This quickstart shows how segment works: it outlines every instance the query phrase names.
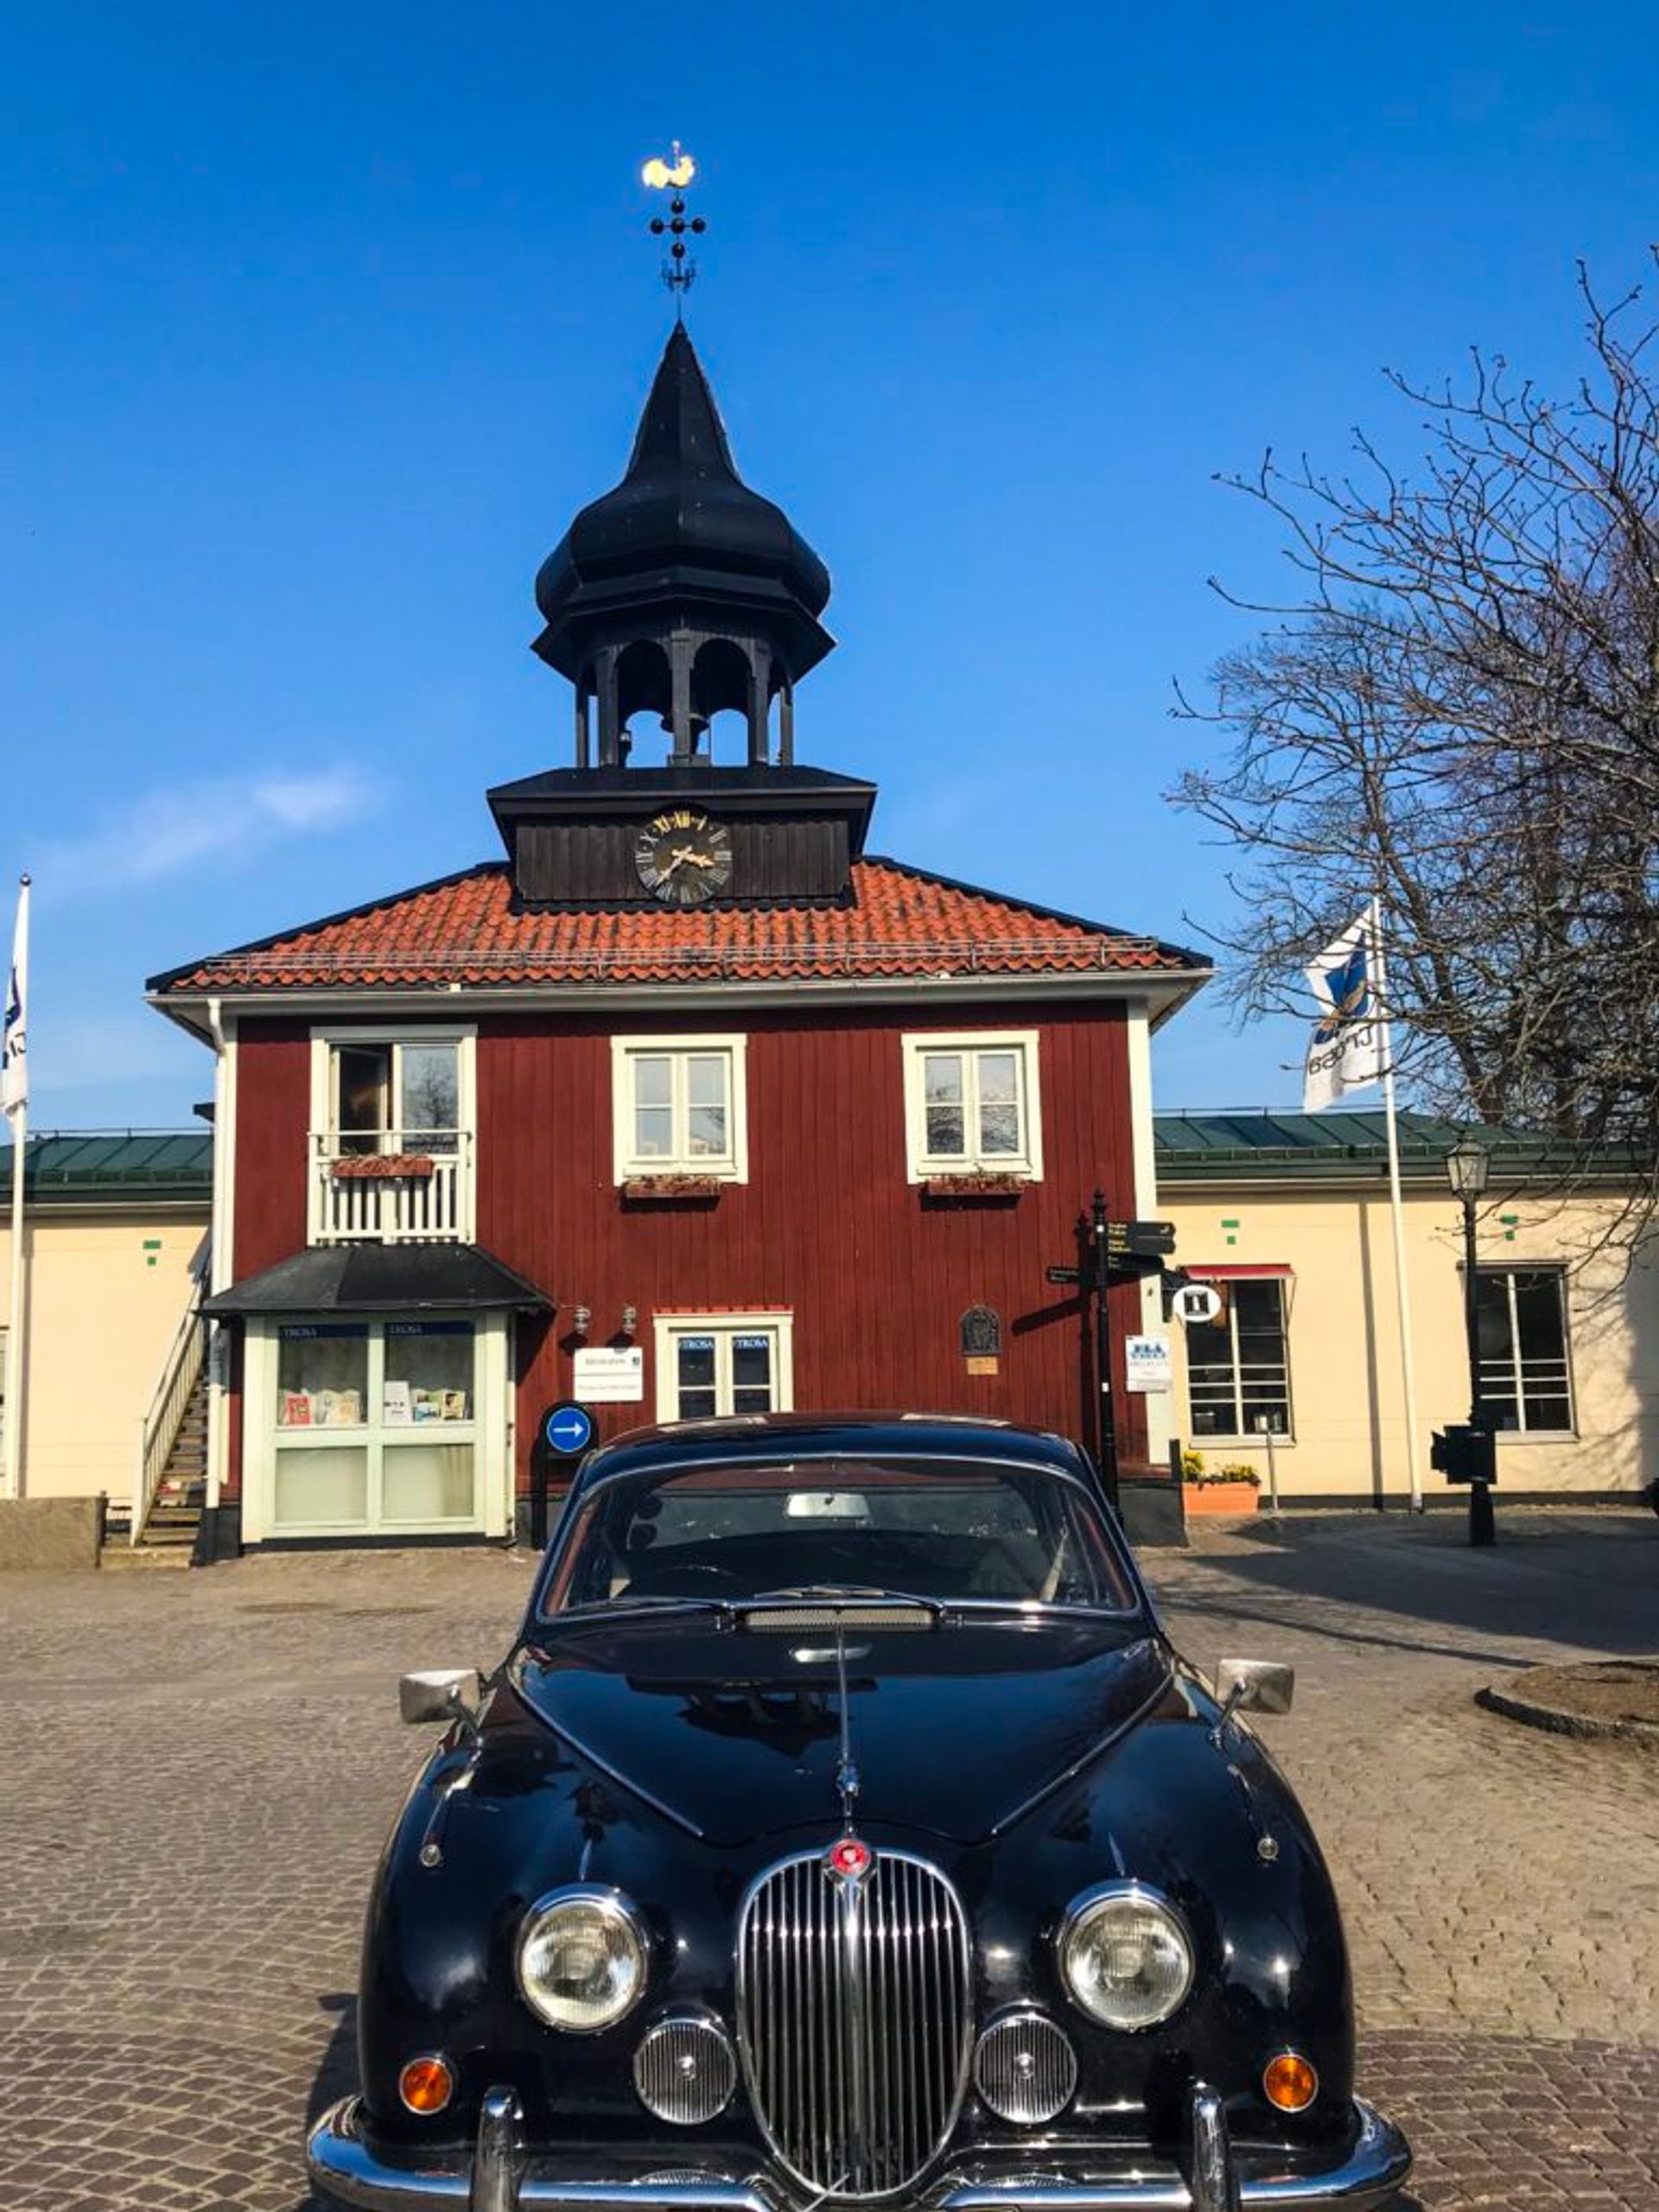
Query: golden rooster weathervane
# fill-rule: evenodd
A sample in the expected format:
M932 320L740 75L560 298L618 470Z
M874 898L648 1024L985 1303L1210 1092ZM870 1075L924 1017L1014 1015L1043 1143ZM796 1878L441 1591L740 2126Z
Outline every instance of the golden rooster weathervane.
M696 176L696 164L677 139L671 142L671 160L654 156L643 163L641 180L649 189L671 191L669 217L652 219L649 228L654 236L671 239L661 270L662 280L676 299L677 316L683 317L683 296L696 280L696 265L687 251L686 234L702 235L708 226L702 217L687 218L683 193Z

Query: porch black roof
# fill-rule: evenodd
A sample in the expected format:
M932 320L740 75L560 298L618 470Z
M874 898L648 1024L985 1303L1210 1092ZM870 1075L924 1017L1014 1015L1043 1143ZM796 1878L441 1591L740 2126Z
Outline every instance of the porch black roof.
M337 1312L363 1313L456 1310L545 1310L556 1302L481 1247L463 1243L400 1245L339 1245L302 1251L205 1300L202 1312L215 1317Z

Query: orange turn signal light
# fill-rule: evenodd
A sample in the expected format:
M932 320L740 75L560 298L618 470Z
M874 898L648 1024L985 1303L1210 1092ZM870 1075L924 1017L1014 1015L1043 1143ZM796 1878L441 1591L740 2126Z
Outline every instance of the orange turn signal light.
M412 2060L402 2069L398 2083L400 2097L408 2109L417 2114L435 2114L446 2107L454 2094L454 2078L448 2064L442 2056L426 2056Z
M1268 2099L1278 2110L1296 2113L1307 2108L1318 2093L1319 2083L1318 2073L1311 2063L1297 2052L1286 2052L1273 2058L1263 2071L1263 2088Z

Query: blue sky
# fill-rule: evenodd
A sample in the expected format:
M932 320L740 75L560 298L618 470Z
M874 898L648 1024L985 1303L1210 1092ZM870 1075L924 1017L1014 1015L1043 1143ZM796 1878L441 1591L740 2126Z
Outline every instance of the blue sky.
M568 760L568 692L531 655L533 572L576 506L616 477L668 322L638 164L677 134L700 158L709 232L690 318L748 480L783 502L834 571L836 652L801 690L801 756L880 782L874 846L948 873L1180 939L1226 916L1225 858L1161 794L1205 744L1168 707L1249 626L1206 583L1270 593L1281 556L1265 519L1211 480L1274 444L1336 463L1357 421L1408 461L1418 434L1380 371L1453 371L1476 340L1560 386L1577 365L1576 256L1610 289L1642 279L1659 219L1654 11L1620 4L1194 7L921 4L582 10L514 0L259 8L93 3L12 13L0 82L0 892L26 867L37 880L31 1039L35 1127L177 1124L209 1088L208 1059L142 1005L146 973L492 855L485 786ZM1294 1024L1237 1032L1202 1002L1160 1039L1160 1105L1292 1104Z

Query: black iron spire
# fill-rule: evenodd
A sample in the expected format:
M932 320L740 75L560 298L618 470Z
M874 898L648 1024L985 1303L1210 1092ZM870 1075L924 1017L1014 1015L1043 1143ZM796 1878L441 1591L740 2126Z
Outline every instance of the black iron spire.
M779 761L792 759L792 685L834 645L817 618L830 594L828 570L779 509L741 481L704 371L683 323L675 323L655 376L623 480L580 512L537 575L535 596L545 625L533 649L577 686L577 766L588 765L588 698L598 700L600 766L623 764L631 716L654 712L672 735L674 763L695 764L709 716L732 708L747 717L749 763L764 766L774 757L768 728L772 700L779 700Z

